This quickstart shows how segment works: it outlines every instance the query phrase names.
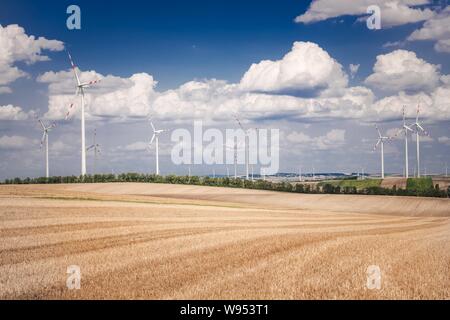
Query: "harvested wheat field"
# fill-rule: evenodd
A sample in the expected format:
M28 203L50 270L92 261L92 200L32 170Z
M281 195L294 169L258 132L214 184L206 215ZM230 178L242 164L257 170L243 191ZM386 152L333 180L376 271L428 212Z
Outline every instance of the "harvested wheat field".
M264 191L176 185L118 184L0 186L0 299L7 299L318 299L450 299L450 203L448 199L434 199L403 197L290 194ZM381 289L368 290L366 269L372 265L380 266L381 274ZM81 289L69 290L66 285L69 265L78 265L81 271Z

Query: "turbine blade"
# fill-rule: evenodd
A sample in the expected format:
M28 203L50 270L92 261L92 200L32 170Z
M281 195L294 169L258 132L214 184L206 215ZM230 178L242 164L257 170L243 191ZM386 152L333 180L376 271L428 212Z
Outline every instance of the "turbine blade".
M373 150L374 152L376 150L378 146L381 142L381 139L378 139L377 143L374 145Z
M88 87L92 85L100 82L101 80L102 79L98 79L88 82L83 83L79 86L85 87Z
M245 130L240 121L238 117L236 115L235 118L240 128L244 131L245 131Z
M405 126L406 124L406 119L405 108L407 107L403 106L403 112L402 110L403 118L403 122Z
M417 107L416 120L417 125L419 120L420 105L419 103Z
M46 128L42 121L39 119L38 120L38 121L40 124L43 130L47 129Z
M377 125L375 125L375 127L378 133L380 139L382 137L381 133Z
M66 113L65 120L67 120L68 119L73 107L74 107L75 103L76 102L71 102L70 106L69 107L67 112ZM80 88L78 87L77 86L76 91L74 97L73 101L74 100L75 100L77 96L78 96L80 92Z
M154 133L149 143L149 146L152 144L156 136L156 134Z
M51 125L46 128L48 131L49 131L55 128L57 125L54 121Z
M69 117L73 107L74 107L74 103L71 103L69 107L67 112L66 113L65 120L68 120Z
M96 146L92 145L88 147L87 148L86 150L88 151Z
M78 75L76 71L76 67L71 56L69 52L67 51L71 65L72 68L75 75L77 82L78 87L80 84L80 80Z
M151 120L150 122L151 126L153 130L153 132L156 132L156 130Z
M391 137L391 141L392 140L398 137L400 133L401 134L403 132L403 128L399 129L394 135L394 136Z
M44 141L45 141L46 136L46 132L44 132L40 142L40 148L42 149Z

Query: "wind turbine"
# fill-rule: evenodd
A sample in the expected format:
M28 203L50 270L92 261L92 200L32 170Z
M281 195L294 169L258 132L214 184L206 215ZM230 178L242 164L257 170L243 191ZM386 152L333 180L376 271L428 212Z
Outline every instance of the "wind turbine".
M379 136L377 142L374 147L373 150L374 152L377 148L379 144L380 145L381 153L381 178L383 179L385 178L384 161L384 142L386 141L390 141L391 139L390 137L384 136L381 133L377 125L375 125L378 135Z
M406 123L405 107L403 107L403 125L396 135L396 136L401 132L405 133L404 134L405 142L405 162L404 173L404 177L407 178L409 177L408 156L408 131L414 132L413 131Z
M155 140L156 158L156 175L159 175L159 135L164 132L166 132L169 130L165 130L159 129L161 130L156 130L151 120L150 119L150 123L153 130L153 135L149 143L149 147L151 146L154 140Z
M245 158L246 174L246 178L248 181L249 177L249 132L253 130L254 130L257 132L258 132L258 128L254 128L244 129L244 128L241 122L237 116L235 116L236 121L237 121L240 128L244 131L245 135Z
M97 143L96 142L96 129L94 129L94 133L93 144L87 148L87 151L92 150L94 150L94 164L93 173L95 176L96 171L96 167L97 155L101 153L100 149L100 145Z
M98 83L101 80L95 80L88 82L83 82L85 83L80 82L79 76L78 76L75 65L69 52L68 54L69 58L76 80L76 87L75 98L79 95L81 96L81 175L84 176L86 175L86 155L85 132L85 102L84 89L89 87L94 84ZM71 111L75 104L72 102L66 114L65 120L68 119Z
M46 178L49 178L49 152L48 135L49 131L50 131L57 126L56 125L55 123L49 124L51 125L46 126L41 119L38 119L38 123L39 122L41 126L43 131L43 135L40 144L40 148L42 148L45 141L46 166Z
M237 143L236 138L234 141L234 145L232 146L230 146L226 144L224 145L226 149L229 149L234 151L234 179L237 179L237 159L238 153L237 155L238 149L241 149L241 142Z
M428 136L429 136L428 132L423 128L419 122L420 104L418 104L417 108L416 119L415 123L412 125L415 127L416 137L416 149L417 155L416 153L417 161L417 177L421 178L420 177L420 141L420 133L422 133Z

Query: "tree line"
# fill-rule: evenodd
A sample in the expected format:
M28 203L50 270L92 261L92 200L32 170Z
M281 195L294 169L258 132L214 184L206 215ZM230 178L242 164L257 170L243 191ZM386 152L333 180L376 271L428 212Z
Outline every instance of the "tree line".
M81 176L55 176L47 178L44 177L20 179L22 178L7 179L1 184L49 184L92 183L125 182L160 183L226 187L267 190L296 193L319 194L352 194L375 195L406 196L414 196L450 198L450 186L445 190L440 189L438 184L434 185L428 181L426 184L408 180L407 187L404 189L395 187L391 188L386 188L375 186L360 188L353 186L347 186L343 187L334 185L329 183L315 184L308 184L284 182L273 182L265 180L248 180L239 178L219 177L214 178L210 177L169 175L163 176L152 174L129 173L117 174L100 174Z

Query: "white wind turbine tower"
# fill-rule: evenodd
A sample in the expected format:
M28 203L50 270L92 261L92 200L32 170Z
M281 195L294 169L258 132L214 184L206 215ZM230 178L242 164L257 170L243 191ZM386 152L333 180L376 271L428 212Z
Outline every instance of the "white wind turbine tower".
M225 148L231 150L233 150L234 156L233 154L234 174L234 179L237 179L237 161L238 153L237 155L238 149L241 149L241 142L237 143L236 139L234 139L234 145L232 146L227 145L229 144L225 144Z
M406 125L406 118L405 111L405 107L403 107L403 125L402 130L404 130L405 142L405 177L408 178L409 176L408 157L408 141L407 139L408 135L408 131L413 131L410 127Z
M45 141L46 166L46 178L49 178L49 151L48 134L52 129L56 127L56 125L57 124L53 123L50 125L46 126L42 121L43 120L38 119L38 123L39 122L41 126L43 131L43 135L40 144L40 148L42 148Z
M414 132L413 131L406 123L405 107L403 107L403 125L402 127L397 134L398 136L398 133L403 132L405 140L405 160L404 177L407 178L409 177L408 157L408 131Z
M159 175L159 135L164 132L166 132L169 130L156 130L151 120L150 119L150 123L153 130L153 135L149 143L149 147L151 146L154 140L155 140L156 159L156 175Z
M95 176L96 172L96 168L97 156L101 153L100 146L96 141L96 129L94 129L94 135L93 144L87 148L87 151L92 150L94 150L94 162L93 173Z
M244 131L245 135L245 158L246 176L247 181L249 178L249 131L254 130L259 130L256 128L244 129L244 128L239 119L236 115L235 117L236 121L237 121L240 128Z
M234 179L237 179L237 145L235 141L233 148L225 144L225 148L233 150L233 156L234 174ZM228 171L228 166L227 169Z
M76 89L75 96L81 95L81 175L84 176L86 175L86 154L85 131L85 102L84 89L89 87L94 84L99 82L101 80L95 80L88 82L81 83L77 73L75 64L74 64L70 53L68 53L69 58L76 80ZM67 120L74 105L72 102L67 112L65 119Z
M417 161L417 177L421 178L420 177L420 133L422 133L428 136L429 136L428 132L423 128L419 122L420 105L418 105L417 108L416 120L414 124L412 125L415 127L416 137L416 149L417 155L416 153Z
M385 178L384 161L384 142L386 141L390 141L391 139L390 137L384 136L381 133L377 125L375 125L378 135L379 136L377 142L374 147L373 150L374 151L376 150L379 145L380 145L381 155L381 178L383 179Z

